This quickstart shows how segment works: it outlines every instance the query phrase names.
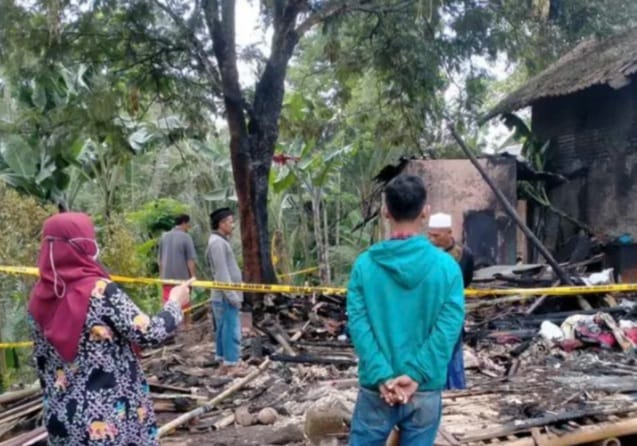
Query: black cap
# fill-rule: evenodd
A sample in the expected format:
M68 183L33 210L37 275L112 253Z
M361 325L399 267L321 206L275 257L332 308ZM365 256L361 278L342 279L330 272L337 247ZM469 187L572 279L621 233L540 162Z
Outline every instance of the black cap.
M227 208L221 208L214 211L210 214L210 218L211 226L213 230L218 229L219 222L220 222L227 217L234 214L232 210L226 207Z

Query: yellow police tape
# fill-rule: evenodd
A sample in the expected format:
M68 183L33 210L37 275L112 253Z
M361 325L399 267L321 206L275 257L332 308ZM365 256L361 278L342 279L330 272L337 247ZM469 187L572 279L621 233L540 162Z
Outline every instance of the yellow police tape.
M0 351L1 349L20 348L25 348L30 347L34 344L30 341L23 341L19 342L5 343L0 343Z
M571 286L524 288L515 288L465 289L465 297L504 296L508 295L527 296L542 295L565 296L575 296L585 294L616 293L627 292L637 292L637 283L627 284L597 285L591 286ZM304 295L324 294L331 295L346 295L346 288L338 287L320 287L271 284L229 283L210 281L197 281L193 282L194 287L227 291L240 291L254 293L282 293ZM177 280L166 280L151 278L136 278L112 275L111 279L116 282L121 283L153 285L162 284L176 285L182 282ZM39 276L38 269L34 267L14 266L0 266L0 273Z
M569 286L551 287L495 289L465 289L465 297L503 296L507 295L528 296L541 295L564 296L575 296L585 294L592 294L630 292L637 292L637 283L632 284L621 284L586 286ZM321 294L336 295L342 295L346 294L346 288L337 287L320 287L298 286L271 284L226 283L211 281L194 281L193 287L231 291L240 291L256 293L285 293L303 295ZM116 282L123 283L152 285L163 284L177 285L182 281L147 278L134 278L122 276L112 275L111 279ZM0 273L39 276L38 269L34 267L14 266L0 266ZM25 341L10 343L0 343L0 349L32 347L32 342ZM184 311L189 312L210 302L210 299L188 308Z
M266 284L230 283L211 281L202 281L198 280L193 282L192 286L201 288L222 290L225 291L240 291L256 293L283 293L309 295L318 294L343 295L347 291L343 288L295 286L288 285ZM153 285L162 284L176 285L182 282L177 280L166 280L151 278L135 278L115 275L111 275L112 280L119 283L123 283ZM39 275L38 269L34 267L14 266L0 266L0 273L28 275L35 276Z

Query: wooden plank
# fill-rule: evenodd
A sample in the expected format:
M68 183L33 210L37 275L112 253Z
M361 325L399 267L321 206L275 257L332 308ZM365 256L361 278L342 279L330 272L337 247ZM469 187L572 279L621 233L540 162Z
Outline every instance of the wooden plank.
M559 437L552 436L545 434L541 434L535 439L530 437L507 443L502 446L537 446L538 444L544 446L572 446L585 444L614 437L620 437L637 434L637 417L636 417L614 423L606 423L589 426L585 426L575 432L566 434Z
M42 409L43 405L42 403L38 403L37 405L27 408L22 411L8 417L3 417L0 421L3 424L13 420L18 419L31 414L39 411Z
M39 381L36 386L35 384L33 387L21 390L0 394L0 405L6 405L15 402L19 401L28 397L35 396L41 392Z
M0 424L5 423L15 418L13 417L17 414L19 415L23 413L30 413L30 410L34 408L38 408L42 407L42 399L37 399L20 405L13 408L0 414Z
M568 412L554 415L549 415L530 419L522 421L517 421L504 424L500 427L492 429L483 430L479 433L458 436L462 442L467 442L484 440L496 437L504 437L515 433L527 431L534 427L537 427L589 416L626 413L637 410L637 405L630 405L632 406L606 408L604 409L591 409Z
M0 443L0 446L32 446L36 444L41 441L45 440L48 436L45 427L41 427L34 430L21 435L15 438L8 440L4 442Z

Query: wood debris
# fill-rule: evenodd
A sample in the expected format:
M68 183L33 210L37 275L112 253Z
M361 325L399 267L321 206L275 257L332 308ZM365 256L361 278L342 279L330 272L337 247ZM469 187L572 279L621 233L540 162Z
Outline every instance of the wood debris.
M596 441L637 432L637 406L630 395L637 391L637 364L629 353L632 341L620 337L618 320L637 320L632 299L611 307L603 297L589 299L596 308L588 312L579 309L576 301L547 296L523 300L481 299L480 305L469 304L466 327L465 364L468 374L469 390L444 392L443 422L436 445L494 445L520 446L540 444L562 445ZM264 317L254 323L254 334L244 340L243 357L251 364L248 378L235 378L219 375L212 340L212 324L207 315L179 334L173 344L145 352L142 361L147 374L164 445L251 444L301 444L308 440L316 445L325 439L334 444L345 444L357 393L356 356L346 335L344 298L330 296L298 297L278 295L268 297ZM36 385L0 395L0 446L38 443L46 434L41 427L41 393ZM570 351L537 335L543 320L559 325L572 316L604 314L603 320L622 341L612 349L591 345ZM482 273L484 287L510 286L511 277L517 285L533 286L556 280L544 266L531 265ZM566 271L577 271L578 266L564 265Z

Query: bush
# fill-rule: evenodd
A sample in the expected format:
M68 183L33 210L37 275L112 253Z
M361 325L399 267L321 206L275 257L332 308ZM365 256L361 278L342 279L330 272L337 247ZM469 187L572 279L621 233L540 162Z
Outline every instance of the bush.
M125 216L113 215L109 221L101 225L98 229L98 234L101 250L100 256L103 263L111 274L132 277L146 277L150 274L147 255L135 234L132 223ZM150 313L156 312L160 306L160 287L155 285L145 286L120 284L143 311Z
M188 209L187 205L172 199L159 199L146 203L140 210L126 214L133 224L142 236L141 243L138 248L139 253L143 260L147 273L158 276L159 272L157 261L157 248L161 234L166 231L171 230L174 226L174 219L178 214L188 213Z
M22 195L0 182L0 220L4 228L0 233L0 265L11 266L32 266L36 264L40 241L41 228L45 219L57 212L53 206L43 206L34 198ZM27 299L35 279L27 276L14 276L0 275L0 342L12 342L30 340L30 335L27 320ZM8 385L17 374L13 369L30 361L31 353L30 349L0 349L0 393L4 385ZM19 375L27 377L22 370Z

